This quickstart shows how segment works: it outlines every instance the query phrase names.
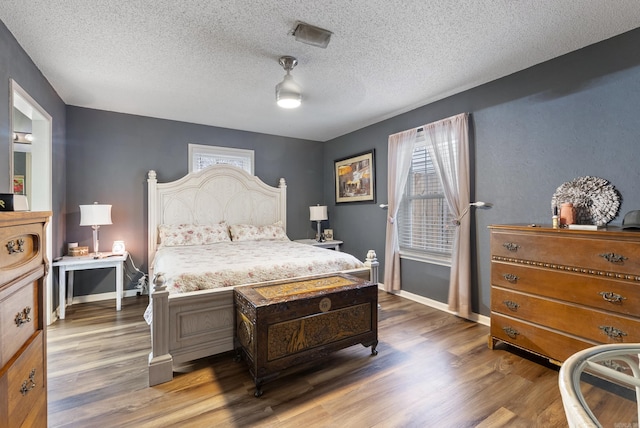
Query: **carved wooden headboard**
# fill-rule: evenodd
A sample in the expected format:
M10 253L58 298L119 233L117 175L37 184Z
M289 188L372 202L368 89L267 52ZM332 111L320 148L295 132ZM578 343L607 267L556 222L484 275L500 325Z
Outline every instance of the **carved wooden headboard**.
M286 232L286 181L281 177L278 187L269 186L258 178L237 167L225 165L216 165L196 173L191 173L175 181L166 183L158 183L154 169L148 172L148 262L151 269L158 244L158 226L162 224L213 224L225 221L229 224L242 224L265 225L281 222Z

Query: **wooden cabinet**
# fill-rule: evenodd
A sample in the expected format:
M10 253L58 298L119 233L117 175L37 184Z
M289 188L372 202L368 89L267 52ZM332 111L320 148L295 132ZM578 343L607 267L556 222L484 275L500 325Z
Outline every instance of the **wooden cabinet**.
M377 355L377 285L349 275L334 274L298 280L278 281L267 285L243 286L234 288L236 312L236 332L238 344L246 358L256 386L255 395L260 397L262 384L275 377L284 369L321 358L334 351L357 344L370 347L373 355Z
M491 348L499 340L548 358L554 362L561 362L577 351L602 343L615 343L640 342L640 231L623 231L617 228L595 231L582 231L539 227L491 225Z
M47 427L46 378L46 340L44 324L44 281L47 270L45 236L45 227L51 212L1 212L0 217L0 427Z

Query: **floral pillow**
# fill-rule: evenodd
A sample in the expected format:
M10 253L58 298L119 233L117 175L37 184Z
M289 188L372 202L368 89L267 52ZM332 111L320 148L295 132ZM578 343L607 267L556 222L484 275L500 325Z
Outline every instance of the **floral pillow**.
M248 241L271 240L289 240L282 226L278 224L259 226L243 224L238 224L236 225L230 225L229 229L232 241Z
M185 224L169 225L159 225L160 243L164 246L181 246L202 245L213 244L213 243L230 241L228 225L224 222L218 224L210 225Z

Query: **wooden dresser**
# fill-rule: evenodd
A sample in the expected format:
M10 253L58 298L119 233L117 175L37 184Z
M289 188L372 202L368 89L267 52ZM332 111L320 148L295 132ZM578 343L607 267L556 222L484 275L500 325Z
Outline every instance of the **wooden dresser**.
M1 212L0 217L0 427L47 427L46 366L46 341L44 323L44 283L48 262L46 258L45 227L51 212Z
M559 363L578 351L597 344L640 342L640 231L625 231L615 228L597 231L583 231L524 226L491 225L491 332L489 346L493 348L497 341L502 341L550 359L553 363Z

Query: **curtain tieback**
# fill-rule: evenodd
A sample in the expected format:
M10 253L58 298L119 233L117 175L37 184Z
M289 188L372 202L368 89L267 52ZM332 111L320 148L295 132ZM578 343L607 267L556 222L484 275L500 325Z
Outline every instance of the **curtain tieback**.
M461 214L454 220L452 222L455 226L459 226L461 223L462 218L468 213L469 209L469 207L465 207L465 208Z
M394 224L395 220L394 217L388 217L388 221L390 224Z

